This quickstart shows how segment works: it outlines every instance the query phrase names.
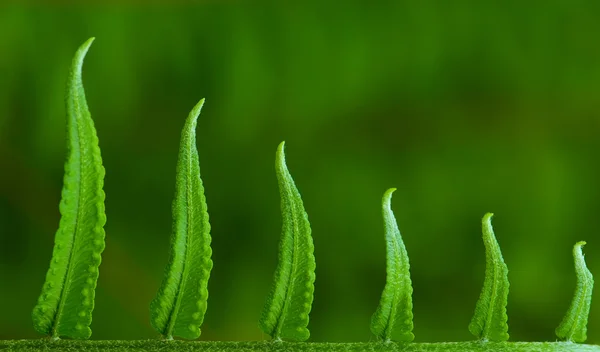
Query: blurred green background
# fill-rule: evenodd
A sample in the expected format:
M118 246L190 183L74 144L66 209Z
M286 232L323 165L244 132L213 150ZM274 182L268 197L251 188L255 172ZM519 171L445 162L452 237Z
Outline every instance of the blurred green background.
M86 59L84 79L89 105L98 130L106 171L107 246L103 256L92 328L94 339L133 339L158 337L149 325L149 304L158 289L168 255L175 168L180 132L187 114L202 96L207 98L198 126L198 145L212 226L214 265L209 286L209 303L201 338L205 340L251 340L267 338L256 326L275 269L280 228L279 200L274 170L275 148L286 139L288 165L303 196L313 229L318 272L310 327L313 341L373 341L368 327L385 281L385 256L380 201L385 188L398 187L392 203L410 256L414 293L415 336L417 341L455 341L472 339L467 329L483 281L484 254L479 220L487 210L495 213L495 230L510 271L509 321L511 340L555 340L554 331L570 302L575 282L571 249L576 240L587 240L586 254L590 270L600 276L600 238L598 232L600 161L600 3L593 1L343 1L263 2L233 1L186 4L137 3L124 4L0 5L0 339L36 338L29 315L43 284L59 219L58 207L65 154L64 88L70 61L77 47L91 35L97 38ZM600 304L593 303L587 341L600 344Z

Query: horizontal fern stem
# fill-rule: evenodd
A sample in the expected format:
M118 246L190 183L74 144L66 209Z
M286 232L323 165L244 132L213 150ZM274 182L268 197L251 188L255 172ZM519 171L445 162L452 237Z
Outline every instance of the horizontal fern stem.
M290 352L294 351L307 352L379 351L426 352L476 351L521 352L572 351L600 351L600 346L560 342L455 342L433 343L383 343L379 342L363 343L298 343L265 341L255 342L202 342L154 340L104 340L88 341L62 340L56 341L45 339L38 340L8 340L0 341L0 350L29 352L40 351L103 351L107 352L114 351L159 351L163 352L174 351L249 352L257 351L266 352Z

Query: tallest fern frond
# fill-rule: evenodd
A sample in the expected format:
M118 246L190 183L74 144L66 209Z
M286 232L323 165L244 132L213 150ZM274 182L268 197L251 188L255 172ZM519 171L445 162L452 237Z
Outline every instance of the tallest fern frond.
M103 227L106 221L103 188L104 170L94 124L89 113L82 82L82 67L85 55L95 38L91 38L78 49L73 60L67 87L67 147L68 151L60 206L61 220L55 236L55 244L51 262L41 294L32 314L35 329L41 333L51 335L55 338L68 337L79 339L88 339L91 334L91 316L94 306L94 297L105 233Z

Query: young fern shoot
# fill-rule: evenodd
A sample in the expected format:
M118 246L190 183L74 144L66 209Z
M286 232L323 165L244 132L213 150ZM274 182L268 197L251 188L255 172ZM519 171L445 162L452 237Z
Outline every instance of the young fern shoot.
M34 328L40 333L50 335L54 338L67 337L78 339L88 339L91 335L91 325L98 271L105 244L104 240L105 234L103 227L106 221L104 201L105 197L103 189L105 171L103 167L96 131L86 101L82 80L82 67L85 56L94 39L90 38L77 51L73 59L68 81L66 105L67 109L67 155L60 208L61 218L55 241L51 262L41 294L32 313Z
M484 284L468 330L482 341L427 343L404 343L413 341L412 286L408 254L391 207L391 201L395 188L388 189L382 197L382 211L386 244L386 282L379 305L371 320L371 331L382 343L340 343L274 344L265 341L243 342L204 342L191 344L180 341L165 344L159 340L131 341L58 341L62 337L87 340L91 335L90 327L100 262L105 243L104 170L96 131L87 105L82 79L82 70L84 59L94 39L90 38L77 51L73 59L67 86L67 157L60 206L61 217L49 269L38 301L31 314L35 330L54 339L0 341L0 350L67 350L98 351L146 350L285 351L295 350L332 352L337 351L487 351L600 351L600 346L579 344L585 342L594 281L586 265L582 250L585 242L576 242L573 251L577 284L571 305L556 331L556 335L565 342L509 342L506 308L509 290L508 271L491 224L493 214L487 213L482 220L483 239L486 252L486 267ZM208 299L208 280L213 266L209 217L200 170L196 139L197 120L204 103L203 98L192 110L187 118L182 132L176 174L176 190L172 208L173 218L170 257L160 289L150 308L152 326L170 341L173 337L196 339L200 336ZM300 194L285 163L284 145L284 141L277 147L275 167L281 199L282 229L278 262L272 286L259 322L261 329L275 340L305 341L311 336L307 327L313 299L316 263L310 225ZM393 345L392 341L405 342Z
M475 313L469 326L469 330L473 335L482 340L499 342L508 340L509 336L508 329L506 308L507 304L509 290L508 269L503 259L498 242L495 237L491 223L492 213L487 213L482 220L482 227L483 237L486 253L486 268L483 288L476 306Z
M560 339L572 342L583 343L587 338L587 325L591 302L594 282L593 277L586 265L582 249L586 242L582 241L574 244L573 252L577 281L574 296L570 306L560 325L556 329L556 334Z
M213 263L211 259L212 252L209 219L203 185L200 175L199 157L196 145L196 132L197 120L204 102L203 98L193 109L187 118L182 134L176 176L176 190L172 208L173 218L170 259L165 271L165 276L156 298L151 302L151 322L154 328L169 340L175 336L188 339L197 339L201 333L200 328L206 311L208 294L207 286Z
M299 192L286 166L284 151L284 141L277 148L276 159L276 171L281 199L281 209L283 221L278 264L274 277L273 285L263 310L259 323L261 329L275 339L279 340L306 341L310 335L308 328L309 316L313 299L316 263L313 252L314 248L309 221Z
M386 242L387 273L386 284L381 297L380 303L371 320L371 332L381 340L388 341L392 340L406 342L411 342L414 338L413 329L412 294L413 290L410 275L410 268L408 255L395 219L391 206L391 197L396 188L391 188L384 193L382 204L382 209L384 224L384 230Z

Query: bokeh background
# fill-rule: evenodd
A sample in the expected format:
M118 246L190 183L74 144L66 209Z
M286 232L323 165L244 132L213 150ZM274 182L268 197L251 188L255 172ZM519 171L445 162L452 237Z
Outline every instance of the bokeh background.
M209 303L201 338L205 340L253 340L267 338L256 325L275 269L281 222L273 159L278 142L286 140L288 164L302 195L312 224L318 277L310 326L313 341L373 341L368 327L385 281L385 256L380 200L387 187L398 187L392 203L411 259L416 341L456 341L472 339L467 329L484 277L484 254L479 219L488 211L495 212L495 230L510 271L509 321L511 340L555 340L554 331L570 302L575 282L571 249L576 240L588 240L585 250L590 270L600 276L600 240L597 217L600 210L600 3L593 1L359 1L232 1L195 3L121 2L80 4L0 3L0 339L37 338L29 318L48 268L56 228L65 153L64 89L70 60L77 47L91 35L97 38L85 62L84 79L89 105L98 130L106 171L107 246L103 256L92 329L94 339L137 339L158 337L149 324L149 304L158 289L168 256L175 169L180 132L187 114L200 98L207 97L198 128L198 145L212 226L214 265L209 285ZM592 303L588 342L600 344L600 304Z

